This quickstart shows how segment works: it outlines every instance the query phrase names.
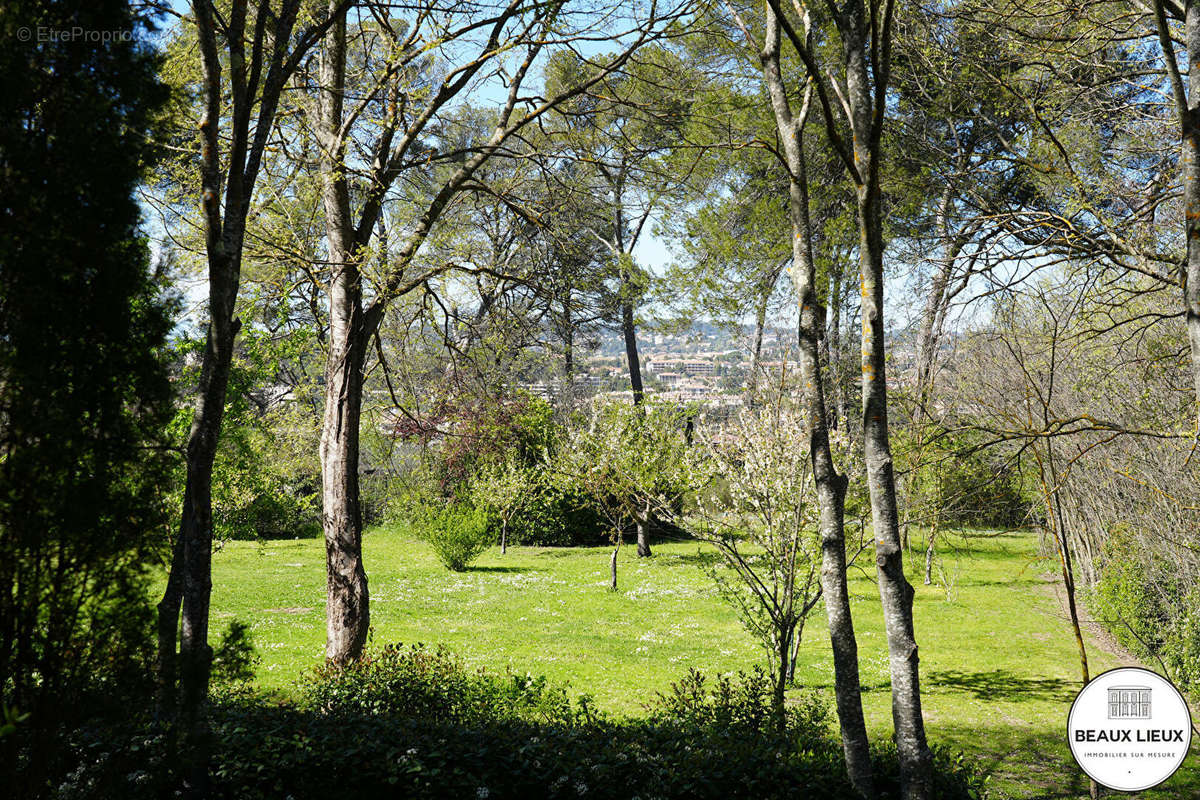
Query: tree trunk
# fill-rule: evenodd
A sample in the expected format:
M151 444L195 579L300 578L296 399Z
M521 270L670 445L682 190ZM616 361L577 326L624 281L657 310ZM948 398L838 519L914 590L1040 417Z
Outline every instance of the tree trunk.
M320 453L322 476L323 523L327 563L327 627L326 658L339 666L360 658L369 630L369 591L361 554L362 530L358 465L363 373L367 338L362 305L362 284L344 164L345 142L341 135L345 81L346 26L344 13L330 29L320 60L321 87L318 110L323 149L322 180L330 274L329 293L330 326Z
M648 540L648 527L651 517L651 510L648 503L642 513L636 518L637 536L637 555L639 558L651 556L651 549Z
M575 369L574 356L574 321L572 317L569 295L563 299L563 327L562 331L564 358L564 376L568 389L570 398L574 398Z
M794 684L795 678L795 671L805 623L805 615L801 615L798 619L796 628L793 637L792 650L788 666L787 680L789 684Z
M846 406L843 378L845 374L841 346L842 276L842 269L840 266L830 272L829 283L826 346L828 370L828 380L831 386L833 407L829 423L835 430L849 411Z
M208 694L212 655L208 634L211 593L211 560L213 533L211 498L212 470L219 441L234 341L240 324L233 317L238 278L229 278L233 263L224 248L210 246L210 265L215 261L224 280L210 280L211 321L200 376L198 398L186 450L186 477L180 533L182 559L177 590L182 594L178 606L169 580L159 612L181 611L179 659L180 712L184 737L184 762L188 790L195 796L206 796L208 784L208 732L205 706ZM159 618L160 646L169 645L170 653L160 653L160 664L174 666L174 618L169 621ZM161 635L169 624L172 630L168 636Z
M614 547L610 559L610 591L615 592L617 591L617 560L620 547L619 541Z
M334 664L343 664L359 659L365 644L370 622L368 585L361 553L362 529L358 473L362 383L362 347L348 328L354 324L343 316L355 304L346 302L350 294L341 279L335 279L331 296L335 310L330 338L330 361L327 377L324 414L320 445L322 473L323 526L325 535L327 566L327 630L326 657Z
M1185 107L1181 109L1183 190L1185 203L1186 259L1181 281L1196 403L1196 435L1200 438L1200 1L1186 0L1184 13L1189 67L1186 98L1181 98Z
M502 520L501 541L501 554L504 555L507 551L507 536L508 518L504 517Z
M782 734L786 729L786 687L790 670L791 672L790 660L792 648L792 630L785 630L781 632L777 654L778 662L774 671L773 702L773 710L776 717L777 730Z
M760 297L756 309L755 325L753 341L751 365L747 383L747 391L746 404L747 408L754 408L757 398L762 346L767 308L769 296L765 295Z
M819 510L819 524L822 541L822 563L820 577L826 607L834 664L835 694L847 772L856 791L865 798L876 797L868 740L862 709L858 659L846 575L844 523L845 476L838 474L831 452L819 354L820 325L808 205L807 179L802 134L805 111L794 119L785 93L779 63L779 23L772 9L768 6L765 44L761 62L789 172L789 213L793 230L793 242L791 275L800 311L800 332L799 361Z
M928 586L932 584L932 567L935 550L935 545L937 530L936 516L930 531L925 554L924 579L924 585Z
M872 513L878 583L888 643L891 673L893 722L900 764L901 793L904 800L928 800L932 793L932 756L928 748L921 709L918 648L915 640L912 609L914 591L904 575L894 470L889 440L884 327L882 208L878 175L882 129L876 115L874 87L870 74L878 81L887 64L868 65L868 51L886 48L886 42L868 41L866 12L861 1L847 5L838 20L846 72L846 95L853 136L853 158L857 168L856 193L860 237L859 241L862 331L862 401L864 456ZM885 39L891 34L886 28L876 35Z
M157 617L156 714L159 719L166 720L173 717L177 709L177 685L178 675L177 640L182 602L183 536L179 535L173 548L167 583L163 597L156 607Z
M624 339L634 405L643 403L644 394L634 319L634 311L632 301L622 302L621 310L622 318L622 332Z
M901 766L902 795L907 800L924 800L931 796L932 758L926 740L921 707L917 645L915 641L912 608L914 591L904 575L894 471L889 442L883 310L883 253L878 184L874 180L859 190L860 242L862 279L862 355L864 456L872 511L878 582L888 642L892 681L893 719Z
M940 240L941 257L936 259L936 267L931 279L922 314L916 345L915 359L916 397L914 412L914 423L930 418L927 409L930 394L937 348L937 342L940 337L939 324L945 317L944 307L947 302L946 291L957 255L957 248L949 235L949 213L951 198L951 189L947 185L940 199L935 224Z

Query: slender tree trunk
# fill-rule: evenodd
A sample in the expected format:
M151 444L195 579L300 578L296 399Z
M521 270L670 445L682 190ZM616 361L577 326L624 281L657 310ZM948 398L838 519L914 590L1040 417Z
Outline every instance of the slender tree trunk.
M921 707L918 648L915 640L912 608L914 591L904 573L894 469L889 440L884 327L882 211L878 173L884 109L875 107L875 80L885 80L887 63L869 63L868 53L887 47L890 20L884 20L884 29L875 35L881 40L868 42L869 29L864 4L856 1L847 5L837 19L845 65L847 102L853 136L853 156L860 237L859 242L862 331L862 401L864 456L872 513L878 583L888 643L891 673L893 720L900 764L902 797L906 800L928 800L932 793L932 756L927 744Z
M156 676L157 686L156 711L158 718L166 720L173 717L177 709L177 685L178 675L177 640L183 592L182 579L183 557L183 538L181 534L175 543L163 597L157 605L157 653Z
M932 584L932 567L935 551L935 544L937 533L937 516L935 511L935 517L930 530L925 554L924 577L924 585L928 586Z
M861 218L863 347L863 432L865 460L875 539L877 576L888 641L892 680L893 718L900 757L905 798L916 800L930 797L932 757L927 745L921 708L918 649L915 639L912 608L914 592L904 573L895 479L889 439L883 313L883 251L877 183L860 191L859 212Z
M776 718L777 729L782 734L786 729L786 688L789 673L792 671L791 660L793 630L781 631L777 655L778 663L774 671L773 708Z
M806 615L801 615L798 620L793 639L792 650L789 662L787 678L788 683L791 684L795 682L795 671L805 623Z
M563 299L563 329L562 333L564 356L564 377L573 398L574 395L575 368L574 359L574 322L572 316L570 303L568 298Z
M282 89L327 20L316 24L295 41L292 34L301 4L292 0L280 3L274 13L236 0L220 19L212 2L193 2L203 77L204 116L200 124L200 193L208 268L210 318L192 425L185 451L186 477L179 540L164 596L158 607L160 694L164 709L175 703L174 680L178 673L183 717L196 735L203 739L203 706L208 690L211 650L207 642L211 586L211 556L212 538L211 479L223 415L234 343L240 325L233 315L239 286L245 221ZM192 782L192 792L205 791L206 755L202 750L192 753L198 766ZM248 70L245 39L248 19L253 19L252 46L258 65ZM218 32L237 45L227 47L229 82L223 83L223 61ZM219 131L224 100L231 101L230 125L223 135ZM175 654L177 614L182 616L178 660ZM298 49L289 51L292 41Z
M846 574L844 527L845 476L838 473L831 453L819 353L821 317L817 298L802 134L805 111L794 119L784 89L779 63L779 24L773 10L768 5L765 43L761 61L789 171L789 211L793 232L793 245L791 275L800 311L800 332L799 361L819 510L819 524L822 541L821 587L824 595L834 663L835 696L848 775L857 792L865 798L877 797L862 706L858 659Z
M1189 70L1187 77L1187 89L1181 110L1183 191L1185 204L1186 258L1181 282L1196 401L1196 434L1200 438L1200 0L1186 0L1184 12Z
M914 412L914 422L928 418L927 408L931 387L938 335L937 325L944 317L943 308L946 302L946 291L957 255L957 249L949 236L949 211L952 191L948 185L940 198L935 223L940 240L941 257L936 259L935 269L931 278L922 313L915 354L916 401Z
M366 641L370 623L368 585L361 554L362 534L359 477L360 424L366 337L362 304L362 284L344 167L345 143L341 136L345 74L346 23L344 13L327 34L320 64L321 87L318 111L323 142L322 172L328 255L331 271L329 288L330 320L324 410L320 443L323 515L327 563L327 627L326 658L334 664L343 664L359 659Z
M501 554L504 555L507 551L507 535L508 519L506 515L502 520L501 541Z
M758 390L762 345L764 334L768 300L770 296L764 295L759 298L756 309L755 326L753 339L751 365L747 383L746 407L751 408L755 406Z
M617 559L621 544L619 541L614 547L610 557L610 591L617 592Z
M845 369L843 364L841 340L842 284L843 279L842 266L832 270L829 276L828 308L826 337L827 345L828 380L831 387L833 412L829 421L830 426L836 429L848 412L843 384Z
M633 401L635 405L643 403L644 393L634 318L634 310L632 301L626 301L621 305L622 323L622 332L624 340L628 365Z

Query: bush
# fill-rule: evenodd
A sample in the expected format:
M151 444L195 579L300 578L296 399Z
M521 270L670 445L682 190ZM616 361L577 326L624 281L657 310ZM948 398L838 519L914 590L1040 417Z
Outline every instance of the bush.
M693 668L680 682L673 683L668 693L659 693L648 709L652 720L676 723L718 737L727 737L734 741L764 738L784 742L791 751L805 753L823 753L835 746L829 736L830 708L816 692L808 692L789 702L781 728L773 704L773 681L761 667L757 665L751 673L739 672L736 677L726 675L718 676L710 689L706 688L707 677Z
M245 691L217 694L211 708L211 796L326 800L330 797L439 799L444 798L629 800L634 797L688 800L763 800L815 796L829 800L854 799L823 702L811 695L789 712L786 734L781 735L772 715L769 682L761 672L709 683L694 672L654 704L647 719L618 721L595 716L584 700L572 703L564 690L541 679L472 671L445 651L393 646L343 670L323 668L308 677L300 706L279 706ZM80 728L67 737L76 759L56 784L58 797L154 798L172 795L180 782L172 775L170 742L149 723ZM943 751L935 751L936 797L942 800L971 800L982 797L982 783L970 767ZM894 746L874 750L881 799L898 799L898 768Z
M451 571L462 572L491 544L492 538L487 514L481 510L459 505L451 505L429 516L422 525L425 540L433 547L440 561Z
M469 668L443 648L431 650L420 644L405 648L398 644L385 646L380 652L366 654L360 661L341 668L329 666L319 668L304 681L304 706L314 712L342 716L367 715L390 715L437 724L476 725L481 723L522 721L571 724L579 717L587 718L590 714L587 697L581 699L578 711L573 705L564 687L551 684L544 678L510 674L500 676Z
M1186 691L1200 689L1200 588L1186 589L1178 567L1161 555L1149 553L1137 544L1137 538L1130 530L1118 529L1111 532L1103 548L1098 580L1093 589L1092 600L1096 614L1119 642L1139 656L1160 659L1173 681Z
M1171 604L1168 599L1178 591L1175 587L1153 579L1153 574L1161 571L1152 564L1143 563L1132 537L1126 532L1117 530L1111 533L1103 548L1098 580L1093 591L1093 603L1097 614L1120 643L1141 656L1153 655L1162 652L1164 637L1171 622Z
M515 544L537 546L593 546L607 543L609 530L594 498L546 470L532 472L529 495L520 511L509 523L509 542Z

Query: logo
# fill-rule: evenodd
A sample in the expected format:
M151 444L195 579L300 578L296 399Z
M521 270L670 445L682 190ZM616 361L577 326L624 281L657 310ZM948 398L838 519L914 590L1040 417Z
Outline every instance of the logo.
M1073 757L1087 775L1099 784L1118 791L1140 791L1154 787L1166 780L1179 768L1190 747L1192 734L1191 717L1186 701L1172 683L1158 674L1142 668L1118 668L1099 675L1080 691L1071 708L1068 719L1068 739Z

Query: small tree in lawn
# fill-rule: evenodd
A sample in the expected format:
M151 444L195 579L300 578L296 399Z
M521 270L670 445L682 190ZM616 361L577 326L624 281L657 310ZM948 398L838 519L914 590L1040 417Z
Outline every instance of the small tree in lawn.
M586 428L575 429L563 456L563 468L595 499L611 527L614 546L610 562L612 591L617 589L617 559L627 525L636 525L639 557L651 556L647 529L654 518L667 519L673 516L679 499L685 489L682 478L687 442L687 413L677 406L649 403L633 406L621 403L609 403L596 406Z
M717 548L725 567L710 570L723 597L734 606L747 629L760 640L770 655L776 709L782 721L786 683L794 677L795 658L806 618L821 598L819 575L822 542L817 523L818 510L808 448L808 428L799 412L775 406L745 411L716 437L701 437L705 441L691 461L693 483L698 487L699 535Z
M472 479L473 503L501 520L501 553L505 554L507 550L507 531L510 520L519 513L528 499L532 486L526 467L511 455L485 466Z

